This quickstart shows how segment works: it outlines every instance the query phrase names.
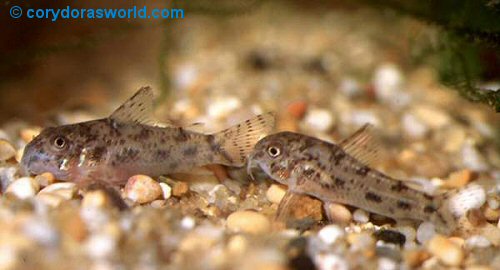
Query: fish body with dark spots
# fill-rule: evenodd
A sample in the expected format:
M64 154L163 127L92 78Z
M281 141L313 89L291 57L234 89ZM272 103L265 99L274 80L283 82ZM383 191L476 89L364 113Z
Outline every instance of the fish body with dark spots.
M248 169L250 174L253 166L257 166L274 180L287 185L289 193L304 194L315 197L326 203L340 203L362 208L368 211L397 219L407 219L423 221L432 221L440 232L449 233L457 226L456 219L453 215L446 195L431 196L422 190L413 188L409 181L403 181L392 178L368 166L375 156L374 151L370 145L370 127L366 125L350 137L338 144L330 143L313 137L291 132L282 132L270 135L259 141L249 158ZM469 192L481 192L475 188Z
M205 134L192 131L182 127L174 126L161 127L153 125L149 118L152 113L153 96L150 88L146 87L141 89L107 118L56 127L46 128L26 146L21 163L25 171L32 174L51 172L60 180L71 181L82 183L99 180L118 185L124 184L129 177L136 174L144 174L155 176L186 171L192 168L209 164L219 164L231 166L243 166L247 156L257 141L271 131L274 126L274 117L272 113L263 114L217 133Z

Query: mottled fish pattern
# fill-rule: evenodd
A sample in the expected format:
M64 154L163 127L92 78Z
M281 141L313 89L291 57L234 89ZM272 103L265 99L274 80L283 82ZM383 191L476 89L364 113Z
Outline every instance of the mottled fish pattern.
M155 176L178 172L185 172L195 167L210 164L221 164L231 166L243 166L249 153L257 141L263 137L273 129L275 119L273 113L266 113L214 134L201 134L182 127L173 126L161 127L152 125L151 117L153 105L153 94L151 88L143 87L107 118L73 124L46 128L25 147L21 163L23 170L31 174L39 174L45 172L53 173L57 179L82 183L93 181L103 181L110 184L123 185L130 176L137 174L144 174Z
M364 127L338 145L305 135L289 132L282 132L268 136L258 142L249 159L248 168L250 175L252 167L257 166L273 179L288 186L288 193L305 194L315 197L326 203L332 202L345 204L361 208L371 212L397 219L407 219L433 222L441 233L449 233L455 229L457 220L448 206L449 199L455 192L434 196L408 186L409 182L394 179L366 165L367 155L366 140L369 136L369 125Z

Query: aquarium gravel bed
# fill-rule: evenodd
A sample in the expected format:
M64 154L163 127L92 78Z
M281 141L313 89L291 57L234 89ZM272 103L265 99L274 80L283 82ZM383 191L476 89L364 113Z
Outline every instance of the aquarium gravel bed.
M5 123L0 129L0 269L322 269L500 269L500 173L499 130L500 116L487 107L467 102L438 82L433 71L426 67L408 68L370 37L371 28L357 31L344 40L346 25L331 27L333 20L357 24L361 18L347 18L335 13L318 17L300 15L278 17L275 26L264 28L249 21L269 16L266 11L251 18L221 23L235 34L228 40L213 45L214 37L227 38L225 34L216 32L222 26L195 22L179 26L186 34L177 38L189 48L180 49L170 63L173 85L169 100L159 105L156 114L159 122L170 121L203 132L212 133L263 112L274 111L277 115L276 131L295 131L332 142L339 142L367 123L372 124L379 140L377 144L378 155L374 167L395 178L418 181L429 190L460 189L473 182L485 189L485 196L471 200L470 210L461 217L469 229L450 235L437 234L432 223L395 220L342 204L332 204L325 214L320 200L306 196L300 197L285 219L276 219L277 210L287 188L256 171L254 180L248 176L246 169L214 165L194 169L190 172L153 178L147 175L135 175L116 193L101 188L81 188L73 183L58 181L50 172L34 176L24 176L19 165L25 145L45 127L18 120ZM61 111L56 117L58 125L106 117L90 111ZM279 27L293 24L296 28L277 35ZM109 113L127 96L109 102ZM133 93L139 86L135 85L126 93ZM246 32L237 32L243 24ZM328 222L326 213L336 222Z

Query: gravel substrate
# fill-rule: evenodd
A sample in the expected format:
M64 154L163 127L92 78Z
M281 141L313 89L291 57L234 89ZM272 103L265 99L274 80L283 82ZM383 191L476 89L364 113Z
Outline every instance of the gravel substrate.
M146 175L132 176L117 195L101 189L81 190L72 183L60 182L48 173L32 177L22 176L18 165L24 145L41 129L28 123L10 122L0 127L0 269L293 269L500 269L500 188L499 117L488 108L465 101L438 83L434 73L426 67L408 68L397 59L387 60L393 51L388 51L372 37L373 27L362 28L358 24L363 14L350 18L333 12L319 16L287 10L273 17L267 8L248 17L210 24L195 18L178 27L184 31L177 42L186 45L169 64L174 75L174 94L172 106L158 108L159 119L171 118L184 123L203 122L205 131L215 131L238 122L256 113L273 110L278 114L277 129L300 132L330 141L339 141L366 123L371 123L380 137L378 161L373 166L394 177L421 181L428 190L460 188L474 182L486 190L486 198L474 201L476 210L463 213L470 230L450 236L437 235L432 224L393 220L344 205L332 204L328 207L335 224L328 224L321 201L304 196L285 220L275 218L278 205L287 189L261 175L251 181L243 169L211 166L202 173L173 175L154 179ZM80 121L99 116L82 117L83 113L61 112L61 119ZM231 38L216 31L222 24L232 33ZM404 21L399 30L402 34L415 23ZM390 23L374 19L376 24L393 28ZM254 21L273 18L273 25ZM278 30L294 24L294 29Z

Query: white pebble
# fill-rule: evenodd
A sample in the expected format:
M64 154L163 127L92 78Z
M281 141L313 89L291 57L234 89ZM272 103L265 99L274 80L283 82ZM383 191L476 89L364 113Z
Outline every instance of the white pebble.
M485 248L490 247L492 243L484 236L480 235L476 235L469 237L465 242L466 246L471 249L476 248Z
M367 223L369 220L369 215L365 210L361 209L356 209L353 214L353 218L356 222L361 223Z
M402 118L402 125L405 132L410 137L418 139L418 138L422 138L427 134L429 130L427 126L414 116L413 114L405 113Z
M388 258L384 257L378 259L378 269L381 270L394 270L399 269L397 263L394 261Z
M355 125L356 126L360 126L360 127L367 123L371 124L375 126L380 126L381 122L378 116L373 112L369 110L356 110L354 111L347 112L341 114L342 122L349 124Z
M77 188L75 183L67 182L62 182L60 183L55 183L47 186L40 191L40 194L51 193L56 194L62 197L67 200L72 199L75 194L76 194Z
M87 252L89 256L95 259L103 259L108 257L113 254L116 246L116 239L112 236L104 233L100 233L91 236L86 242L85 247Z
M494 198L491 198L487 200L488 206L493 210L495 210L499 208L500 206L500 202Z
M462 147L461 151L462 159L463 166L471 170L478 171L484 171L488 169L488 166L484 158L474 145L473 141L469 140L466 140L466 141Z
M459 192L449 199L449 207L453 214L458 217L462 216L470 210L480 208L486 201L486 193L484 189L480 186L476 184L470 184L461 190Z
M22 177L11 183L7 188L6 193L10 193L16 196L21 199L26 199L35 196L39 189L39 185L38 184L33 178L29 177Z
M210 117L211 118L215 119L219 119L226 116L235 110L241 107L241 102L237 97L227 96L225 97L221 97L211 101L208 105L207 112L207 113Z
M346 260L339 256L334 254L319 254L314 257L315 264L318 268L320 270L348 270L349 266Z
M343 94L349 97L352 97L357 95L361 93L361 88L358 82L358 81L355 80L351 78L345 78L340 82L339 89Z
M59 236L57 231L53 225L48 222L44 220L37 220L33 219L25 223L23 227L23 232L29 237L43 245L48 246L55 246L59 240Z
M417 230L416 235L417 241L420 243L424 243L431 239L436 233L434 224L430 222L424 222L422 223L421 223Z
M168 184L162 182L158 184L160 185L162 191L163 197L165 200L170 198L171 197L172 189Z
M266 194L267 199L271 202L277 204L279 204L284 196L285 196L286 190L286 189L281 186L274 184L272 184L267 191Z
M373 84L377 98L384 101L393 102L395 97L400 92L402 87L403 87L404 81L403 75L397 66L393 64L384 64L377 68L374 74L373 80Z
M330 245L337 241L337 240L345 235L345 233L343 229L336 225L328 225L324 227L318 232L318 234L319 238L325 243Z
M307 127L312 129L316 131L325 132L326 132L331 129L334 123L334 119L333 116L330 111L323 109L312 109L307 111L307 113L305 117L304 122Z
M194 218L193 218L189 216L185 216L181 221L181 227L184 229L189 230L193 228L194 228L195 224L196 224Z

